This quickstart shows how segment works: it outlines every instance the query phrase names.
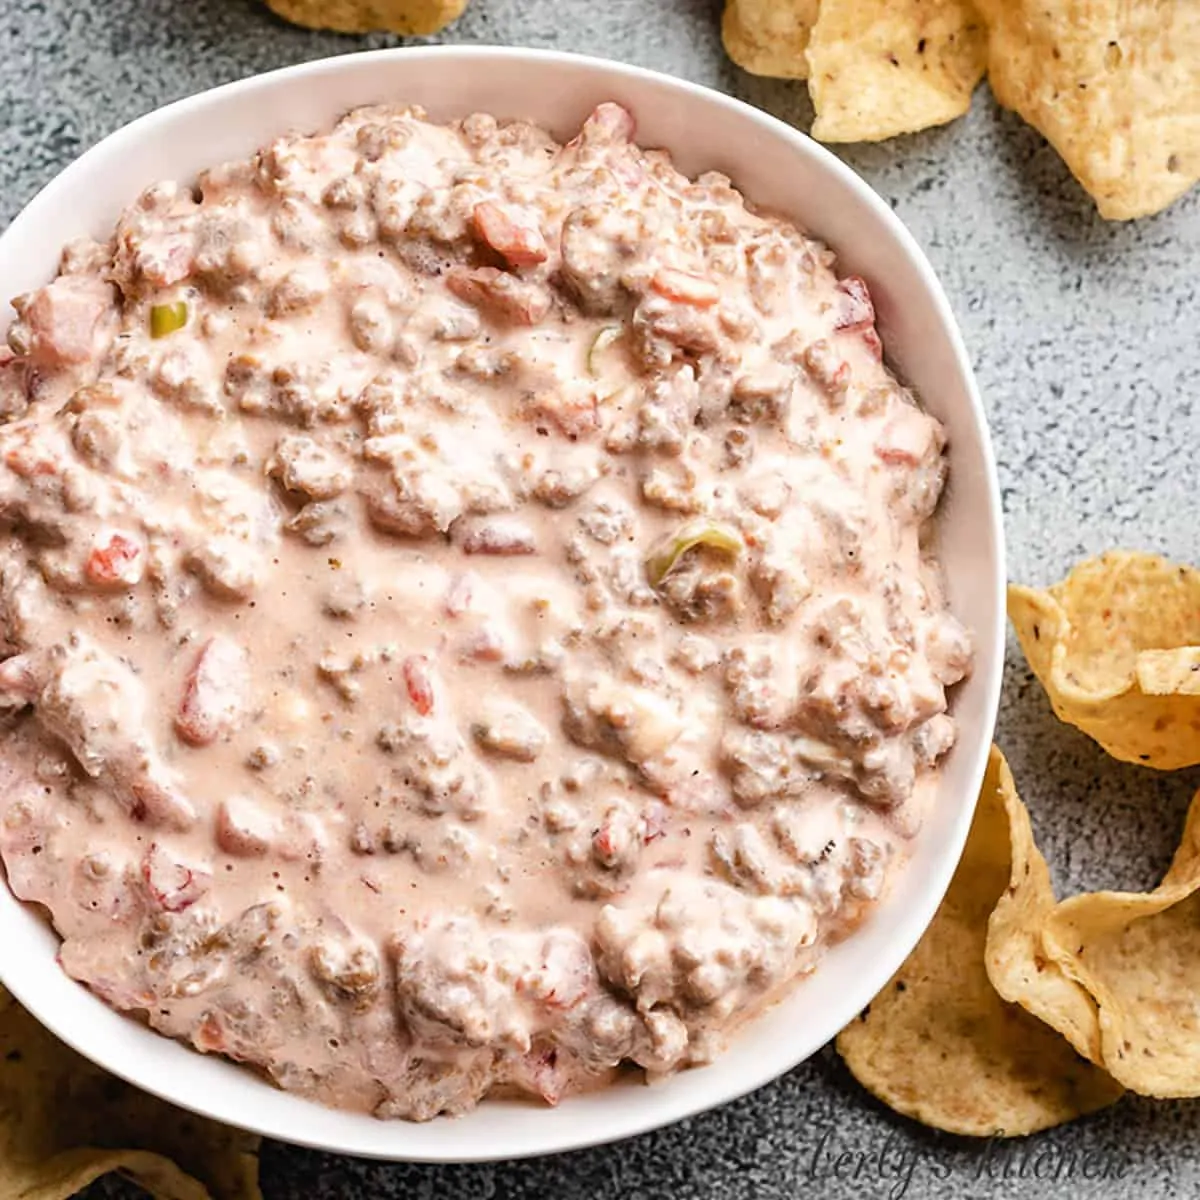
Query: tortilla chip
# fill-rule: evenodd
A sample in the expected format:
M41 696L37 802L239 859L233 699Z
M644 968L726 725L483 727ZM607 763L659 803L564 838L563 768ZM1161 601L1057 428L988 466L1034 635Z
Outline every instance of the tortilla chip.
M1020 799L1008 766L1000 752L993 750L983 788L993 790L1006 812L1011 860L1009 884L989 918L986 943L986 970L993 986L1003 999L1016 1003L1063 1035L1078 1053L1096 1063L1101 1062L1100 1035L1097 1005L1090 994L1073 979L1049 956L1043 944L1042 929L1056 902L1046 861L1035 844L1028 812Z
M1010 585L1007 609L1029 664L1047 691L1056 715L1091 736L1117 759L1169 770L1200 763L1200 572L1148 554L1117 551L1080 563L1065 580L1044 591Z
M1073 897L1061 904L1044 925L1045 948L1064 969L1094 996L1099 1006L1102 1061L1113 1076L1130 1089L1144 1095L1168 1098L1200 1096L1200 915L1200 796L1198 792L1190 808L1183 842L1170 871L1155 892L1143 894L1104 892Z
M809 73L805 53L812 27L817 19L820 0L727 0L722 21L722 35L726 50L732 60L745 70L756 75L783 78L805 79Z
M825 142L877 141L950 121L968 111L973 91L984 72L987 53L985 26L968 0L823 0L807 51L811 94L816 114L811 136Z
M1013 869L1003 758L994 749L963 856L941 907L917 948L867 1009L837 1037L837 1047L854 1075L878 1098L897 1111L938 1129L973 1136L1018 1136L1047 1128L1114 1103L1124 1090L1107 1074L1078 1055L1066 1040L1019 1005L1005 1002L990 983L984 962L989 918L1010 885Z
M439 31L462 14L468 0L267 0L269 8L287 20L310 28L352 33L391 32L404 35L428 35Z
M1051 142L1107 219L1127 219L1159 211L1187 191L1200 177L1200 6L1193 0L978 0L989 25L989 79L998 101L1021 115Z
M1142 692L1149 695L1200 695L1200 646L1191 646L1178 649L1158 651L1148 650L1138 655L1136 666L1138 684Z
M183 1112L108 1075L55 1040L0 987L0 1196L29 1200L66 1200L104 1174L118 1170L160 1200L260 1200L257 1153L260 1139Z

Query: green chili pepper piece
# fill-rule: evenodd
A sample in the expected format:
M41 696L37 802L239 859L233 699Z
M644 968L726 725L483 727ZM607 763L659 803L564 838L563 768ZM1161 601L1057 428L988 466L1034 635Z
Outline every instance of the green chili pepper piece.
M150 328L152 338L159 339L179 330L186 325L188 317L188 305L181 300L173 303L152 305L150 312Z
M647 577L652 586L657 587L689 551L699 546L705 546L735 556L739 555L745 546L738 531L730 526L706 519L698 519L689 522L660 543L648 557L645 564Z

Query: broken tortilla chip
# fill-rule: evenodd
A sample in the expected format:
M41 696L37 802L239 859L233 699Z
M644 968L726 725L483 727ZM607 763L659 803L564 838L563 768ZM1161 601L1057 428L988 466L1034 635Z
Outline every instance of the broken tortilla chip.
M439 31L462 14L468 0L267 0L268 6L286 20L306 27L352 33L391 32L406 35L428 35Z
M1168 1098L1200 1096L1200 1009L1196 1003L1200 979L1200 796L1198 792L1190 808L1183 841L1170 871L1156 890L1146 894L1105 892L1076 896L1062 902L1044 925L1045 946L1057 963L1094 996L1099 1008L1102 1061L1113 1077L1138 1094Z
M1200 4L1186 0L978 0L989 27L989 80L999 102L1018 113L1046 137L1095 201L1102 217L1126 220L1161 210L1190 188L1200 175Z
M820 0L727 0L722 21L722 36L728 56L746 71L761 76L802 79L807 77L808 67L805 52L812 27L817 18Z
M260 1139L179 1110L101 1071L51 1036L0 987L0 1196L32 1200L66 1200L105 1174L118 1171L161 1200L260 1200L257 1153Z
M1008 612L1030 666L1042 683L1059 718L1081 729L1118 759L1166 770L1200 764L1200 571L1149 554L1116 551L1082 562L1061 582L1044 591L1013 585L1008 590Z
M826 142L876 141L948 122L968 111L973 91L983 74L987 55L985 27L969 0L823 0L807 49L811 95L816 113L811 136Z
M1080 1054L1094 1062L1101 1062L1100 1033L1097 1006L1092 996L1049 957L1043 944L1042 927L1056 904L1047 863L1035 843L1028 813L1021 801L1007 763L997 750L993 750L983 788L992 790L1006 813L1011 858L1010 881L989 918L986 943L986 968L990 982L1003 999L1018 1004L1063 1035Z
M891 1108L937 1129L974 1136L1018 1136L1050 1127L1114 1103L1124 1091L1107 1073L1079 1056L1065 1039L1019 1005L1004 1001L990 982L985 964L989 917L1009 887L1013 869L1007 800L1001 778L1003 757L994 749L964 853L941 906L918 946L868 1008L838 1035L837 1048L858 1081Z

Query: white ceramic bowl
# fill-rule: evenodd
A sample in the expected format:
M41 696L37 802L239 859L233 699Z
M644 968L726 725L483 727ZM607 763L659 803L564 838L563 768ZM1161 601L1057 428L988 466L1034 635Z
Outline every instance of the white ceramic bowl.
M186 1049L113 1012L56 966L57 939L40 915L22 905L0 884L0 979L43 1024L85 1056L148 1091L214 1118L284 1140L362 1156L421 1161L471 1161L549 1153L629 1136L729 1101L775 1078L822 1046L870 1000L915 945L939 904L961 852L984 767L998 701L1003 655L1003 551L998 488L985 419L957 326L929 263L890 208L833 155L793 129L742 103L682 81L613 63L556 53L486 48L433 48L357 54L292 67L213 90L155 111L113 134L68 167L27 206L0 239L0 284L10 296L50 280L62 245L79 234L107 235L122 208L157 179L189 179L205 166L244 156L287 129L317 130L356 105L385 101L418 102L439 120L479 111L534 120L566 138L600 100L615 99L635 112L641 145L668 147L685 173L721 169L753 202L788 215L836 249L843 270L868 279L890 363L949 430L951 481L940 513L940 540L952 607L977 636L975 671L953 696L962 734L945 770L940 796L909 863L879 911L783 1003L751 1025L717 1063L650 1087L631 1082L548 1109L531 1103L488 1101L467 1116L417 1125L334 1111L277 1090L248 1070Z

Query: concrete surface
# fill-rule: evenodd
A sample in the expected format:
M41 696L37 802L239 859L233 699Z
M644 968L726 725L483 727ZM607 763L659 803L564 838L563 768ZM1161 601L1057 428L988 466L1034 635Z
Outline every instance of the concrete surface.
M1196 450L1200 442L1200 191L1157 218L1106 225L1045 142L981 90L969 117L947 128L877 146L848 148L844 156L891 202L929 252L962 323L989 410L1001 465L1012 578L1041 583L1057 578L1075 559L1112 545L1147 547L1182 559L1197 558ZM264 1189L270 1200L483 1200L489 1198L771 1200L814 1192L831 1198L1089 1196L1190 1197L1200 1186L1200 1106L1127 1099L1110 1111L1004 1150L931 1134L889 1113L863 1093L829 1050L750 1098L623 1146L533 1162L457 1168L370 1165L277 1146L264 1150ZM40 185L85 147L141 112L202 88L276 66L393 42L315 34L284 26L254 0L0 0L0 223L8 220ZM1060 889L1151 885L1168 860L1200 771L1165 776L1113 763L1085 738L1057 723L1012 642L999 739L1007 752ZM803 86L747 78L722 56L715 0L472 0L472 8L445 40L546 46L605 54L724 89L804 126L811 115ZM94 1188L92 1200L132 1196L123 1184Z

